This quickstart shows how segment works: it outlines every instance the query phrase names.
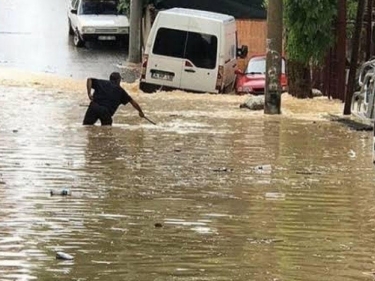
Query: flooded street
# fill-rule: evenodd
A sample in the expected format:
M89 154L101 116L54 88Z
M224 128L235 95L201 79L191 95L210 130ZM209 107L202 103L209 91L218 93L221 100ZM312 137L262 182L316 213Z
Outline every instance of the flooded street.
M0 102L3 106L0 112L0 280L107 280L111 281L134 280L271 280L328 280L332 281L371 280L375 269L374 173L371 160L372 133L352 131L340 124L321 119L280 116L270 116L239 109L238 97L174 93L149 95L134 94L148 116L157 123L157 127L140 119L131 106L121 107L115 117L115 125L111 128L81 126L87 102L83 85L76 91L61 91L35 87L0 86ZM57 250L73 255L75 260L65 261L55 259ZM51 190L59 192L69 188L70 196L49 195Z
M68 36L68 26L67 9L69 0L0 0L0 67L7 67L18 68L41 72L57 74L78 79L82 79L90 76L107 78L110 73L115 70L117 65L125 62L127 55L127 50L116 45L100 44L96 43L88 44L88 48L77 48L73 45L72 36Z
M126 85L128 91L141 105L147 116L156 122L155 126L140 118L131 106L122 107L115 116L113 128L83 127L81 123L88 103L83 79L87 77L106 77L126 60L126 50L117 46L89 44L88 48L76 49L69 37L65 0L0 0L0 178L0 281L61 280L149 281L192 280L343 281L374 280L375 276L375 211L374 172L371 159L372 132L353 131L341 124L322 118L322 114L342 112L341 106L333 101L315 99L296 102L288 96L283 96L283 116L269 116L239 108L245 97L203 94L195 95L179 92L150 95L140 94L136 85ZM56 260L56 252L63 252L73 256L73 260ZM23 69L25 74L12 69Z

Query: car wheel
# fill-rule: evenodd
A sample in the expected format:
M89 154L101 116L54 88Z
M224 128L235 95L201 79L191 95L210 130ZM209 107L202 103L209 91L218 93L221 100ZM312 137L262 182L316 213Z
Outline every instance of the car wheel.
M72 28L70 20L68 20L69 30L69 35L74 35L74 30Z
M86 44L85 43L81 38L79 35L78 31L76 32L74 32L73 42L76 47L82 47Z

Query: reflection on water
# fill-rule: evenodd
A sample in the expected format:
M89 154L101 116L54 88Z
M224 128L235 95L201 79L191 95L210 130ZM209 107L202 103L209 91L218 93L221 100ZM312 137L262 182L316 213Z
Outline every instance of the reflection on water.
M21 88L0 88L0 102L3 106L0 112L0 280L284 280L371 280L371 273L374 269L374 174L371 164L371 132L353 132L337 123L295 120L283 117L263 117L258 114L248 114L215 100L215 96L197 100L169 99L168 95L141 99L141 103L158 123L156 127L142 120L128 107L121 109L115 119L116 124L113 128L84 127L80 125L85 110L74 95ZM62 251L75 256L73 261L55 260L56 251ZM65 188L71 189L72 196L50 196L50 190L61 190Z

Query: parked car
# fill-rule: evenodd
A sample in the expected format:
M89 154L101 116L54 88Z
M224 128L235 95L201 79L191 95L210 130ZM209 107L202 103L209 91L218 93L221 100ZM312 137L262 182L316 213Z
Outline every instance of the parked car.
M123 40L125 43L128 39L129 33L129 21L126 16L118 13L118 0L70 0L70 4L68 14L69 34L74 36L73 40L75 47L83 47L86 41L90 41L94 40L105 41Z
M265 90L266 70L266 55L257 55L252 57L251 57L246 67L245 71L237 70L236 72L237 76L235 89L238 94L250 93L255 95L264 94ZM287 91L288 84L286 75L285 70L285 60L286 59L282 58L281 81L281 86L283 92Z
M235 68L237 64L237 57L245 57L247 53L247 46L237 47L236 24L234 17L229 15L190 9L174 8L159 12L152 26L145 49L142 68L142 75L140 81L140 89L145 92L153 92L161 88L165 90L172 89L180 89L198 92L225 93L232 91L236 80Z

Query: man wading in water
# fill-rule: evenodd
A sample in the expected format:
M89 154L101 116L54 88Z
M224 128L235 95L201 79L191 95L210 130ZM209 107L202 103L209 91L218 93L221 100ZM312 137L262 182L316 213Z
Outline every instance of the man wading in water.
M120 74L116 72L111 73L109 81L91 78L87 78L87 93L89 98L91 102L87 110L83 121L83 125L94 125L99 118L102 126L107 125L112 125L112 117L116 111L120 104L126 105L127 103L131 103L134 108L138 111L141 118L144 118L145 116L141 108L137 102L131 98L125 90L120 86L121 78ZM94 89L94 94L91 93L91 89Z

